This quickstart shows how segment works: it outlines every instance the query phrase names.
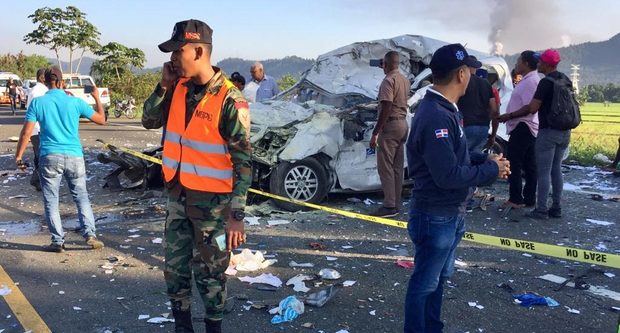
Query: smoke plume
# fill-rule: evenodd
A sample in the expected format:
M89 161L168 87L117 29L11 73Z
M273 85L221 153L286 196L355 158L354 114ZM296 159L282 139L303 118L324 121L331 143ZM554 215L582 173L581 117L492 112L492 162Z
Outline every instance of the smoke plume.
M569 45L571 37L567 34L563 24L558 19L559 9L555 1L515 0L489 0L491 6L490 19L491 28L488 38L491 45L490 53L495 54L514 53L529 49L535 50Z

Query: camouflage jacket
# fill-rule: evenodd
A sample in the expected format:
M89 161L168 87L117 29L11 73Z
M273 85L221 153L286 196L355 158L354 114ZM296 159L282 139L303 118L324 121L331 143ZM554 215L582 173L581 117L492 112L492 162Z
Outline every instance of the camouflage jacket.
M234 176L233 191L230 197L230 208L234 210L243 210L245 206L247 193L252 181L251 160L251 146L249 138L250 122L248 105L242 94L236 87L231 87L225 99L219 129L221 135L228 143L228 147L232 160ZM158 85L156 89L145 102L142 118L142 123L145 128L152 129L164 127L164 132L174 88L165 91ZM196 106L206 93L216 94L224 83L225 76L219 68L214 67L216 74L205 86L197 86L190 80L185 83L188 89L186 97L186 127L189 122ZM211 201L216 194L186 189L181 186L176 176L175 180L166 185L170 196L178 196L185 192L188 204L198 204Z

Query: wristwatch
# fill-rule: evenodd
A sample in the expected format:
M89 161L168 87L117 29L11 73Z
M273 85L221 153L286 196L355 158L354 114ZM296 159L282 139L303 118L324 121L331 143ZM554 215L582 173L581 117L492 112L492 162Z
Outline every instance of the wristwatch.
M233 210L231 214L232 218L237 221L243 221L245 217L245 212L241 210Z

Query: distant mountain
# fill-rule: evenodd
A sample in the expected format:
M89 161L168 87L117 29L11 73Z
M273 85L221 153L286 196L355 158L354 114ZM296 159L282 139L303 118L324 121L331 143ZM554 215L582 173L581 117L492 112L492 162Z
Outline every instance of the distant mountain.
M576 64L580 65L580 86L582 87L591 84L620 83L620 33L606 41L596 42L588 42L557 49L561 55L562 60L559 65L558 70L568 75L571 73L570 64ZM517 54L504 57L512 69L519 55Z
M76 70L75 66L76 67L79 61L79 57L73 60L73 65L74 69L73 71L78 73L87 75L90 73L90 69L93 63L96 59L89 57L84 57L81 64L80 63L80 68ZM63 72L69 72L69 61L61 61L62 67ZM56 58L47 58L51 65L58 65Z
M275 78L276 80L287 74L292 74L295 78L299 78L302 73L313 66L314 60L301 58L296 56L288 56L281 59L270 59L261 61L264 67L265 73ZM250 78L250 67L257 61L253 60L246 60L238 58L227 58L218 62L216 66L220 67L228 76L234 72L240 72L248 81Z
M265 73L273 77L277 80L286 74L290 74L297 78L299 78L303 72L311 68L314 62L312 59L306 59L295 56L288 56L280 59L275 59L261 60L265 70ZM247 60L239 58L227 58L218 62L216 66L220 68L228 75L230 75L234 72L240 72L248 81L250 78L250 68L257 60ZM138 74L161 71L161 66L158 67L146 68L134 71Z

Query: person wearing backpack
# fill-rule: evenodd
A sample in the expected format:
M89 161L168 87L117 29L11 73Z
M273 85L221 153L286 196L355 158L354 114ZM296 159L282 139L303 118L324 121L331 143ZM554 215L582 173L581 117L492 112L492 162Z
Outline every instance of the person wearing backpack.
M537 197L536 208L527 215L535 219L561 218L561 198L563 186L563 177L561 171L561 163L570 141L571 130L577 127L581 121L579 106L576 100L572 83L568 77L556 69L561 59L558 50L548 49L539 56L538 71L546 76L541 79L531 102L512 114L515 118L530 114L538 113L539 123L539 130L535 146L535 153L537 165ZM552 187L552 204L549 209L547 203L550 187Z

